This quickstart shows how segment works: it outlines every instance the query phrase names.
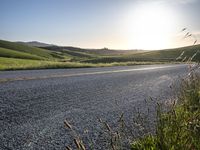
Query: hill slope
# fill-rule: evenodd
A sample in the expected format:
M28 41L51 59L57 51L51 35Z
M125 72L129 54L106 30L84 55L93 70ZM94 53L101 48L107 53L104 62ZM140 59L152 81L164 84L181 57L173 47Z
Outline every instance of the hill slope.
M132 54L126 54L118 56L109 56L96 59L91 59L84 62L97 63L103 62L106 63L119 62L138 61L159 61L163 62L176 61L187 61L191 59L191 57L193 61L200 61L200 45L194 45L196 46L191 46L179 48L162 50L153 51L149 51Z
M0 48L4 48L5 49L1 49L1 53L5 52L7 49L7 55L5 56L9 57L13 57L24 58L22 57L26 54L25 53L30 56L32 55L32 58L30 57L28 58L32 59L37 58L42 59L52 59L56 58L57 55L56 55L50 51L43 49L35 47L29 46L23 44L12 42L0 40ZM26 55L25 58L27 58ZM20 55L21 53L21 57Z
M64 46L66 47L54 46L48 46L44 48L49 50L56 51L70 51L77 52L86 53L90 55L97 56L114 56L119 55L130 54L134 54L142 52L146 52L142 50L113 50L105 48L101 49L85 49L76 47Z
M126 51L120 50L110 50L105 48L103 49L85 49L73 47L67 47L51 46L40 48L26 45L19 43L0 40L0 70L15 69L27 69L48 68L68 68L73 66L80 67L80 66L85 67L105 66L122 65L147 64L163 63L176 62L181 62L179 61L185 62L192 59L192 61L200 61L200 45L191 46L173 49L160 50L156 51L141 51L133 50L129 51L125 50Z
M180 47L182 48L169 49L154 51L147 52L139 54L136 54L135 57L144 58L153 58L153 57L161 59L165 59L174 60L178 59L181 60L185 58L186 56L186 60L193 56L196 52L197 54L198 55L194 56L193 60L200 60L200 45L193 45L195 46Z
M44 47L53 46L53 44L49 44L35 41L30 41L32 42L15 42L17 43L29 46L38 47Z
M27 59L29 59L42 60L43 58L39 56L35 55L34 55L27 53L22 52L8 49L6 48L1 48L0 46L0 57L16 58Z

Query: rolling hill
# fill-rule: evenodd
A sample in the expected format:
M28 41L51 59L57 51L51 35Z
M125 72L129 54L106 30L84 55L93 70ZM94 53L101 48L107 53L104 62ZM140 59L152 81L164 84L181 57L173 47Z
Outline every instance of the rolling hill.
M4 56L14 58L21 58L28 59L26 58L33 59L42 59L40 60L47 59L53 59L60 58L56 53L43 49L35 47L29 46L22 44L14 42L4 41L5 40L0 40L0 49L1 47L0 56L2 57ZM5 54L6 53L8 54Z
M38 47L42 47L55 46L53 44L49 44L36 41L33 41L29 42L15 42L17 43L29 46Z
M129 54L133 54L142 52L146 52L143 50L114 50L106 48L98 49L85 49L76 47L66 46L68 47L54 46L48 46L43 48L54 51L67 51L65 50L70 51L77 52L86 53L91 55L102 56L113 56L120 55Z
M192 61L200 61L200 45L196 45L192 46L184 47L172 49L159 50L153 51L148 51L132 54L126 54L118 56L109 56L96 59L91 59L84 62L93 63L98 63L102 62L106 63L119 62L138 61L152 61L156 62L156 61L160 62L179 61L184 61L184 62L189 60L192 59Z
M55 68L62 67L66 68L70 66L85 66L83 67L90 66L101 66L120 65L143 64L155 63L182 62L186 62L189 60L196 61L200 62L200 45L191 46L172 49L159 50L155 51L129 50L131 51L125 50L111 50L106 48L100 49L87 49L72 47L65 47L50 45L45 46L47 47L40 47L30 46L26 44L17 42L12 42L0 40L0 69L6 70L7 67L12 65L11 69L15 68L16 69L23 69L23 66L26 66L26 68ZM35 66L31 65L35 64ZM84 64L86 65L79 65Z
M28 53L17 51L5 48L1 48L0 46L0 57L16 58L26 59L30 59L41 60L44 58L36 55L33 55Z

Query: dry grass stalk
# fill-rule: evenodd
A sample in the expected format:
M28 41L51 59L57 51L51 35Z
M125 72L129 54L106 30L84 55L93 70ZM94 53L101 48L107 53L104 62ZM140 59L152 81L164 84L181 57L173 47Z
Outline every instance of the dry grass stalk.
M116 150L114 143L111 137L111 144L112 150Z
M120 116L120 117L118 122L122 122L123 120L124 114L123 112Z
M103 122L101 118L98 119L98 120L101 124Z
M68 122L67 120L64 121L65 127L66 127L70 129L72 129L72 127Z
M107 130L111 132L111 129L109 125L105 122L105 126Z
M68 146L66 146L66 150L71 150L73 149Z
M86 149L83 143L82 142L78 143L80 144L81 150L86 150Z
M79 140L75 139L74 138L74 142L78 150L82 149L81 148Z

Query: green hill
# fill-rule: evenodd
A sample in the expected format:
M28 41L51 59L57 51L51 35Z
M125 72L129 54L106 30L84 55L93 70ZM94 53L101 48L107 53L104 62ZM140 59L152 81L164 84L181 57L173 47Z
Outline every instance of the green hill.
M150 51L143 52L139 53L131 54L126 54L118 56L111 56L103 57L95 59L92 59L84 61L84 62L93 63L105 63L120 62L139 61L151 61L155 62L157 61L161 62L178 61L187 61L191 59L192 57L192 61L200 61L200 45L194 45L196 46L191 46L179 48L162 50Z
M26 59L30 59L41 60L44 58L38 56L27 53L17 51L4 48L1 48L0 46L0 57L16 58Z
M75 53L79 53L92 56L92 57L101 56L117 56L127 54L134 54L144 52L146 51L140 50L113 50L105 48L99 49L85 49L76 47L72 47L68 46L69 47L52 46L48 46L46 47L42 47L48 50L55 51L65 52L66 51Z
M53 52L43 49L35 47L28 46L23 44L12 42L0 40L0 49L1 47L0 55L6 57L20 58L31 59L50 59L61 58L58 55Z
M190 57L192 57L196 52L196 56L194 56L193 60L197 61L200 60L200 45L195 45L193 46L184 47L172 49L161 50L155 51L151 51L139 54L137 54L133 57L144 58L155 58L160 59L177 60L183 60L185 57L187 61Z
M73 47L68 47L50 46L41 48L25 45L27 44L6 41L0 40L0 70L20 69L24 69L51 68L68 68L74 66L78 67L79 66L85 67L88 66L93 66L91 67L100 66L125 65L142 64L154 64L158 63L181 62L186 62L189 60L196 61L200 62L200 45L191 46L173 49L160 50L154 51L144 51L130 50L132 51L124 50L110 50L105 48L103 49L85 49Z

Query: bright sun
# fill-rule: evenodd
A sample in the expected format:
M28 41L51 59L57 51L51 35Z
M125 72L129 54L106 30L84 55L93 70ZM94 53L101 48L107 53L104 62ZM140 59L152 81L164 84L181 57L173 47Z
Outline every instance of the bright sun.
M166 48L170 45L171 33L173 32L174 20L174 16L171 12L170 10L165 7L161 7L160 5L152 4L150 5L142 5L138 7L132 12L131 12L129 17L128 18L128 28L127 26L129 43L128 42L129 47L135 47L139 49L149 49L149 50Z

